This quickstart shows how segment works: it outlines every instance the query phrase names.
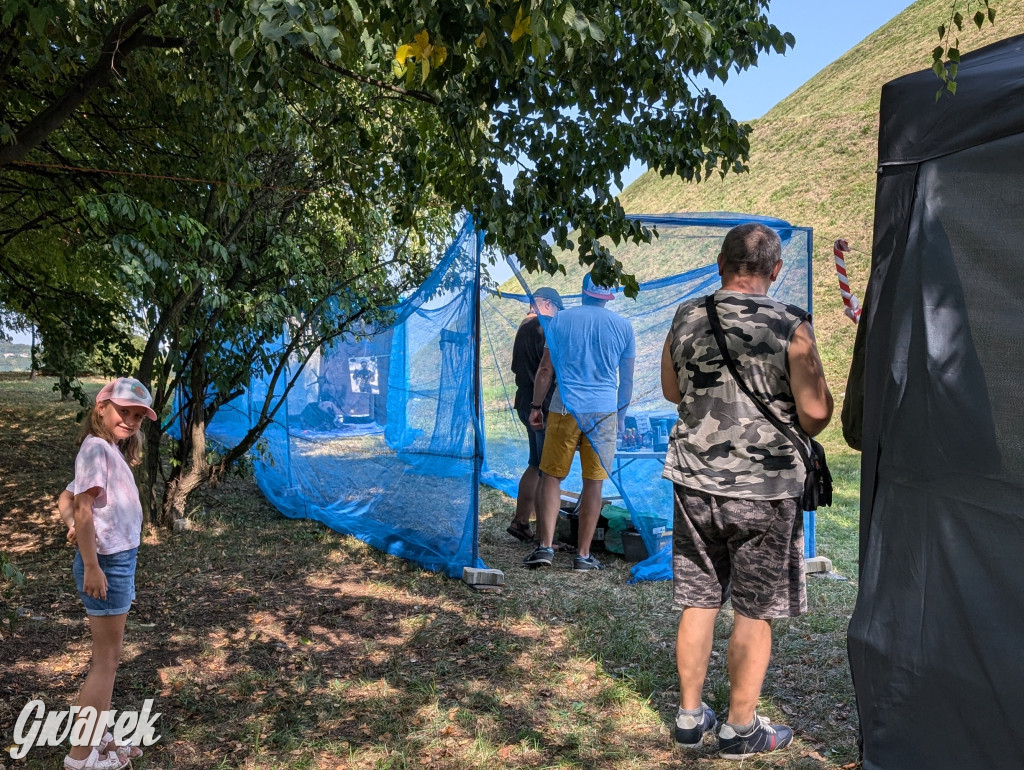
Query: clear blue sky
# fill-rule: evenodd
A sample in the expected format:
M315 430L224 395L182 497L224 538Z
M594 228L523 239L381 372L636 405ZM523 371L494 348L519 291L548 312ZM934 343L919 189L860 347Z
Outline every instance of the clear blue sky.
M772 23L795 36L797 45L783 56L773 53L761 57L758 67L730 78L725 85L719 85L716 91L737 119L749 120L761 117L773 106L798 88L815 74L897 15L912 3L906 0L772 0L768 16ZM929 67L930 61L922 61L921 68Z
M773 54L762 56L758 68L730 76L726 85L718 84L713 88L736 118L742 120L752 120L760 117L827 65L845 53L912 3L907 0L772 0L768 18L781 29L792 33L796 39L796 46L784 56ZM623 174L623 184L627 186L644 172L645 167L635 163ZM503 281L511 273L502 265L492 267L492 276ZM18 334L15 341L28 343L30 337ZM929 63L922 61L922 69Z
M711 88L723 101L734 117L744 121L759 118L821 70L912 4L909 0L772 0L768 14L769 20L783 31L793 33L797 44L783 56L773 53L761 56L758 67L739 74L732 74L724 85L716 82ZM645 171L645 166L635 164L623 176L623 184L627 186ZM931 62L922 60L921 69Z
M761 117L780 101L796 90L823 68L844 54L912 4L911 0L772 0L768 14L769 20L783 31L793 33L797 43L784 56L772 53L761 56L757 67L738 74L732 73L726 83L709 84L713 92L719 96L736 119L744 121ZM622 175L623 186L627 186L647 170L643 164L633 163ZM492 276L501 283L511 275L511 270L502 263L489 268ZM921 69L931 63L922 59Z

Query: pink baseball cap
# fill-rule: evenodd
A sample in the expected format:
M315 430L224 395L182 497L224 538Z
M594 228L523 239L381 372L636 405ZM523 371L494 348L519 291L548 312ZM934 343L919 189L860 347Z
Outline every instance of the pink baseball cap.
M602 300L610 300L614 299L614 294L611 288L599 285L595 283L589 271L584 277L582 287L583 293L591 297Z
M151 407L152 403L152 396L144 385L139 381L133 378L119 378L104 386L95 398L97 404L103 401L110 401L121 406L137 406L143 408L147 417L151 420L157 420L157 415Z

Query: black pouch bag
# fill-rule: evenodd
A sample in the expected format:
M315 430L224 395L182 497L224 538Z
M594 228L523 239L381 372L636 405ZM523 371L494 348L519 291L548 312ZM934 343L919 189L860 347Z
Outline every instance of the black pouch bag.
M804 511L813 511L822 506L832 506L832 477L827 465L824 448L812 438L808 438L810 449L794 434L792 430L778 419L759 398L754 395L739 375L734 361L729 353L715 305L713 294L705 298L705 307L715 338L727 367L739 386L755 405L765 418L775 426L793 444L804 463L806 471L803 493L799 502Z
M824 448L815 439L810 439L810 456L805 458L807 470L801 502L803 510L810 511L816 510L820 506L831 506L833 489L832 477L827 464ZM801 448L799 442L794 442L798 449Z

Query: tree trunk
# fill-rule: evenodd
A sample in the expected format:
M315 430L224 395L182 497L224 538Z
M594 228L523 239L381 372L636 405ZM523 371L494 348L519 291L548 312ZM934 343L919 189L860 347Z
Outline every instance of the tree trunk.
M158 421L145 425L143 431L144 447L139 486L143 510L144 526L151 526L157 522L159 492L158 488L162 478L162 465L161 446L164 434L164 427L160 419L166 410L165 384L163 381L153 382L153 375L157 350L156 346L148 344L142 356L135 376L148 387L153 398L153 408L158 416Z
M206 459L205 421L200 419L192 422L189 438L191 447L190 458L182 458L184 466L181 472L171 479L165 489L159 524L168 528L173 527L176 520L185 518L187 502L191 493L212 476L212 470ZM202 410L201 404L198 409L193 408L193 415Z
M170 482L165 490L163 505L161 511L160 524L168 528L173 527L175 521L185 518L189 496L196 489L210 476L209 466L205 466L205 472L201 469L191 466L190 468Z
M29 379L31 380L38 376L39 376L37 358L36 327L33 323L32 327L32 331L30 353L30 362Z
M143 460L139 474L140 499L142 503L144 526L151 526L154 522L154 513L157 509L158 493L161 463L160 450L161 440L163 435L159 424L155 423L146 427L143 432L144 446Z
M161 526L173 527L176 520L184 519L189 495L212 476L212 470L207 461L205 432L206 420L206 374L204 366L205 354L205 345L199 342L190 370L190 386L192 402L187 415L187 422L183 429L181 453L179 457L181 464L181 472L169 482L165 489L160 521Z
M72 390L72 386L71 379L62 370L58 376L58 383L61 403L65 403L72 400L71 392Z

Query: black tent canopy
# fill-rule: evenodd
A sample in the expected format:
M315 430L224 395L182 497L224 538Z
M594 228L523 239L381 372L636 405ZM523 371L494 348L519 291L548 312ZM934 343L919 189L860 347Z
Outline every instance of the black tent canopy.
M862 451L859 596L849 629L849 652L860 717L865 770L1024 767L1024 374L1024 34L966 55L960 65L957 95L934 99L940 83L929 70L889 82L882 91L872 268L842 415L847 440Z

